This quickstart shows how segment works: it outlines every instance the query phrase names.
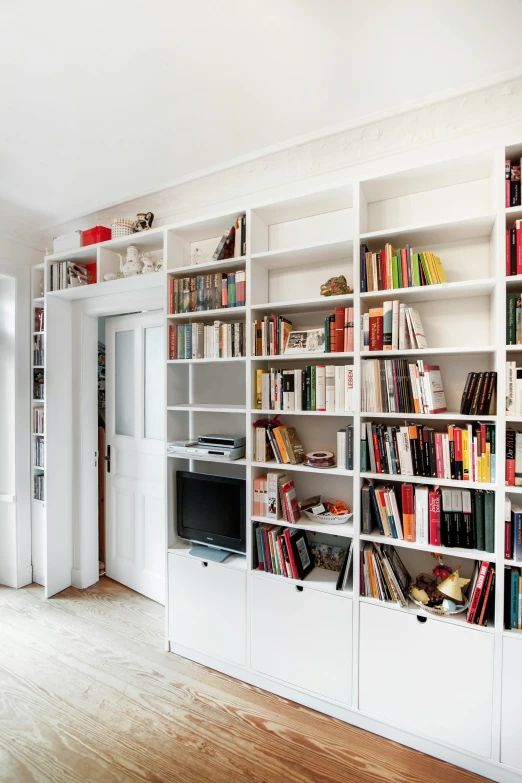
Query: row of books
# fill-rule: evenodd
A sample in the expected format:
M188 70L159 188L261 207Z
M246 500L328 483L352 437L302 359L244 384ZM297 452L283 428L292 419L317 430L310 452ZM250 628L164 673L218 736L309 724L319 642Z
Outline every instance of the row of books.
M329 353L342 352L354 352L354 307L349 307L345 308L341 307L336 307L334 312L326 316L324 322L325 344L325 352Z
M521 203L521 158L513 159L505 159L505 206L508 208L514 206L519 206Z
M246 215L241 215L236 218L235 223L228 228L224 233L216 248L212 258L217 262L233 258L243 257L246 253Z
M44 468L44 439L41 437L35 437L34 440L34 466L37 467Z
M346 427L342 428L337 431L337 467L341 469L352 470L354 469L354 452L353 443L354 429L353 425L347 425Z
M260 369L256 370L256 408L264 410L335 412L351 412L354 408L354 365L312 365L297 369L271 368L270 370Z
M376 528L381 535L397 539L436 546L457 547L494 552L495 496L492 491L460 489L430 488L424 485L400 484L388 485L369 482L361 490L362 533L372 534Z
M389 242L384 249L377 252L370 252L366 245L362 244L360 250L361 284L361 292L366 292L405 288L417 286L423 286L447 282L440 259L431 252L413 253L409 244L404 248L395 250Z
M66 289L80 285L84 285L96 282L96 262L85 264L80 264L73 262L64 261L62 262L54 262L49 265L49 290L54 291Z
M186 313L244 306L246 299L246 270L237 270L229 273L215 273L182 278L170 277L169 282L169 314Z
M369 312L363 315L361 319L361 351L399 350L423 349L428 347L420 316L416 310L398 301L385 301L381 307L375 308L370 308Z
M460 413L466 415L487 415L496 411L496 393L497 373L493 371L486 372L469 372L465 383L460 406Z
M506 455L505 472L506 470L505 480L506 486L522 486L522 433L516 431L509 428L506 431L506 445L505 447Z
M313 557L305 531L297 528L293 529L286 528L268 523L256 524L255 532L257 553L258 569L270 573L294 579L303 580L314 568Z
M33 338L33 364L36 366L44 366L44 340L43 335L34 335Z
M493 619L494 613L494 601L495 565L488 561L481 562L477 561L475 567L468 592L470 598L466 618L467 623L482 626L487 626L490 619Z
M44 474L38 473L33 475L33 496L35 500L44 501Z
M273 460L279 464L302 464L305 458L304 449L300 441L295 428L282 425L274 421L259 421L254 423L253 454L253 462L267 462Z
M38 400L44 400L45 389L44 378L44 369L34 369L33 372L33 399Z
M252 356L274 356L283 354L288 341L288 337L292 329L292 322L280 315L270 315L253 322L252 341Z
M510 294L506 296L506 345L517 345L522 343L522 294L518 293Z
M414 363L409 363L404 359L369 359L362 362L362 381L361 400L362 410L389 413L406 413L433 414L447 411L440 369L437 365L426 365L421 359Z
M209 358L213 359L243 357L245 348L245 331L243 322L225 323L215 320L212 324L198 323L171 325L169 329L169 359L198 359Z
M522 575L520 569L516 567L505 568L504 618L504 626L506 630L517 629L522 631Z
M522 368L517 368L515 361L506 361L506 414L513 416L522 416Z
M517 220L512 228L506 230L506 276L510 276L522 274L522 220ZM520 186L520 181L517 185Z
M43 435L44 433L44 407L35 407L33 410L33 433Z
M508 494L505 499L505 514L504 557L508 560L522 560L522 506L513 503Z
M34 332L44 332L45 326L44 307L36 307L34 311Z
M496 430L493 424L476 423L461 427L449 424L446 432L437 432L429 426L410 423L397 427L368 421L361 423L361 472L368 472L392 475L415 476L489 483L494 483L496 479ZM521 459L522 455L522 438L521 434Z
M396 550L393 546L377 543L366 543L360 554L360 596L367 596L383 601L392 601L403 607L407 607L409 588L411 581L410 575Z

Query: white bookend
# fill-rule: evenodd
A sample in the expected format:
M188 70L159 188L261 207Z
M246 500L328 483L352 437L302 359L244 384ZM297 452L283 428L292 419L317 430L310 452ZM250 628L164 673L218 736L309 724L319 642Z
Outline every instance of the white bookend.
M409 432L407 425L399 427L399 432L397 440L398 445L401 469L401 475L408 476L413 475L413 468L410 445Z
M418 312L414 308L408 308L417 348L420 349L428 348L428 344L426 340L422 323Z
M316 411L326 411L326 369L325 365L316 365Z
M344 371L342 365L335 365L335 411L340 412L344 410Z
M415 486L415 518L416 542L422 544L428 544L428 487L424 485Z
M346 469L346 429L344 428L337 431L337 452L336 457L337 463L337 467L341 469Z
M512 416L514 415L517 408L516 379L516 362L510 361L506 363L506 413Z
M354 409L354 369L353 365L344 365L344 410L351 413Z
M392 349L397 350L399 346L399 301L395 300L392 307Z
M302 410L302 400L303 396L302 392L303 376L303 369L295 369L294 372L295 403L295 411Z
M335 365L326 365L325 378L325 404L326 412L335 412Z

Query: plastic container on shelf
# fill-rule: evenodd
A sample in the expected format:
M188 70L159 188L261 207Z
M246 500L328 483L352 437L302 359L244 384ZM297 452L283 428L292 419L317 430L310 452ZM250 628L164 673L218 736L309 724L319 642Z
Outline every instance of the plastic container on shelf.
M79 230L55 237L53 240L53 253L55 254L72 250L75 250L83 246L83 233L80 229Z
M83 245L85 246L97 243L111 239L112 234L111 229L103 226L96 226L91 229L83 231Z

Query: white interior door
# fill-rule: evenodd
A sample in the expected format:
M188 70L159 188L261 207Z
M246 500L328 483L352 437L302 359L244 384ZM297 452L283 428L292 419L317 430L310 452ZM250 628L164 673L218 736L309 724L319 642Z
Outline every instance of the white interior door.
M107 445L106 476L106 574L111 578L161 603L165 603L165 577L164 434L164 329L162 312L130 315L108 319L106 323L106 441Z

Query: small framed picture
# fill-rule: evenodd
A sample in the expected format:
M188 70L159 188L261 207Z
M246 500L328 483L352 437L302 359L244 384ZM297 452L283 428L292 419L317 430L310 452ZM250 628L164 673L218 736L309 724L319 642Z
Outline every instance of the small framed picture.
M323 353L325 349L324 328L310 330L294 331L290 332L284 354Z

